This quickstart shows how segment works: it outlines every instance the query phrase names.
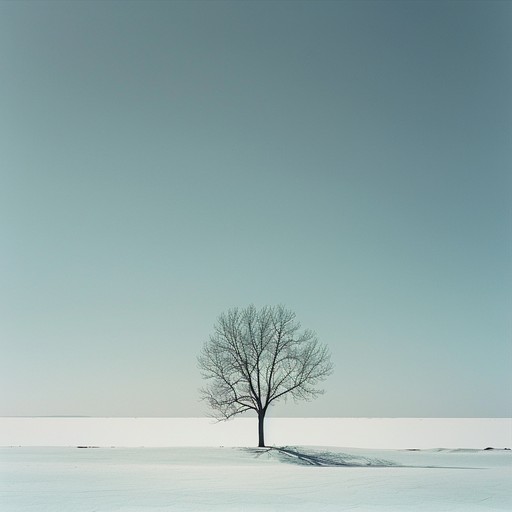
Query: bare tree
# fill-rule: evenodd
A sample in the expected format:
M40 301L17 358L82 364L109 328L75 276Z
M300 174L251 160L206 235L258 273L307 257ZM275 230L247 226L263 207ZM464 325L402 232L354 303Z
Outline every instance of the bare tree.
M234 308L219 316L214 332L205 344L198 358L198 365L207 383L201 391L202 397L215 412L215 416L220 419L228 419L245 411L254 410L258 416L258 446L264 447L264 419L269 406L279 399L288 395L297 400L311 400L324 392L315 386L333 371L328 348L320 344L314 332L310 330L302 330L293 313L282 306L266 306L259 310L252 305L244 309Z

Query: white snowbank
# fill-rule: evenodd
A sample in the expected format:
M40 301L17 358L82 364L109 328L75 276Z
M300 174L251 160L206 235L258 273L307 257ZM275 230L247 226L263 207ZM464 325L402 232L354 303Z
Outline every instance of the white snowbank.
M222 446L254 446L257 438L257 427L256 418L239 418L226 422L219 422L206 418L0 418L0 446L85 446L122 447ZM266 423L266 443L273 445L295 444L300 445L345 446L361 448L394 448L398 449L417 448L459 448L512 447L512 419L501 418L439 419L414 419L325 418L267 418Z

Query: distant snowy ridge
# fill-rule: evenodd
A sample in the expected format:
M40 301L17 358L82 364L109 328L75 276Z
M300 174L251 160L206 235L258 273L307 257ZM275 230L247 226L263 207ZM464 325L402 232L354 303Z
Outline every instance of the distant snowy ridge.
M278 446L291 445L326 446L385 449L470 448L476 449L512 447L512 419L507 418L334 418L269 418L266 425L266 444ZM257 441L257 418L239 418L226 422L217 422L209 418L28 418L2 417L0 421L0 446L94 446L143 447L204 446L254 446Z

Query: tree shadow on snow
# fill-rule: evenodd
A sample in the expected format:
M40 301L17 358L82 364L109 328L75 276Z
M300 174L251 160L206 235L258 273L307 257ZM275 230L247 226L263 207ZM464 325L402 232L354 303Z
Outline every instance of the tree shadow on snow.
M247 448L243 450L257 457L265 456L274 458L280 462L306 466L329 467L399 467L398 463L382 459L359 456L352 455L340 452L319 451L307 450L303 448L291 447L285 447Z
M251 454L256 457L272 458L280 462L304 466L329 467L349 467L353 468L358 467L393 468L440 469L482 469L478 468L442 466L403 465L389 460L358 455L354 455L342 452L338 452L309 450L302 447L292 447L286 446L284 447L248 448L242 449L247 453Z

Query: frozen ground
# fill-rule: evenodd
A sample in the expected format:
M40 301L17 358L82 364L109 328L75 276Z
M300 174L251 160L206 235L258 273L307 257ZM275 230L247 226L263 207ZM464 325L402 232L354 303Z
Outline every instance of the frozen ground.
M0 511L5 512L43 512L230 511L449 511L512 510L512 452L503 450L427 450L421 451L294 447L282 449L227 448L96 448L0 447Z

